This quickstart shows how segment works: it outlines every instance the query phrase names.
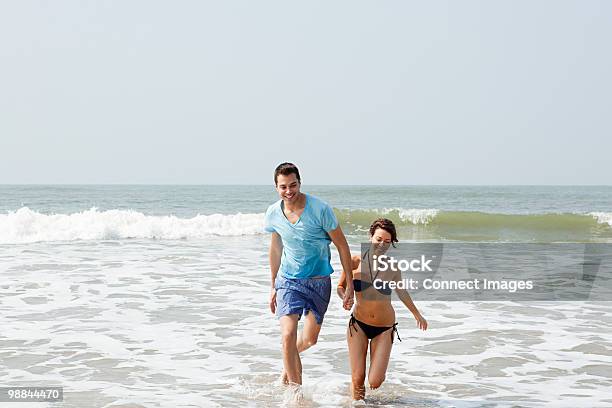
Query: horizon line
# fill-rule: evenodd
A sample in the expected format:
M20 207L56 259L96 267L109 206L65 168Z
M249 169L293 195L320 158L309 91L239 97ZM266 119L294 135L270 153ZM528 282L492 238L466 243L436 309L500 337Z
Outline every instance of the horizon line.
M516 184L318 184L302 184L302 187L355 187L612 187L612 184ZM175 186L179 187L183 186L188 187L208 186L227 187L231 186L236 187L261 187L265 186L270 187L275 187L271 184L244 184L232 183L228 184L212 183L194 184L188 183L184 184L166 183L0 183L0 187L11 186L11 187L20 186L44 186L48 187L59 186Z

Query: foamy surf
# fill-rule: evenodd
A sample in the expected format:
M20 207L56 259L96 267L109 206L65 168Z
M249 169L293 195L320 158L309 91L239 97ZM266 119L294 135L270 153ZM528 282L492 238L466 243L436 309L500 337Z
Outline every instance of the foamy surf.
M7 385L31 384L65 386L62 408L138 406L205 407L283 406L284 390L276 381L283 365L278 320L268 311L269 281L268 249L259 235L207 240L207 245L191 245L187 242L167 240L131 240L121 243L92 244L85 241L28 245L6 245L2 247L0 306L3 310L2 362ZM612 308L609 302L417 302L431 326L424 332L418 330L409 311L398 301L394 301L402 340L394 344L385 382L379 390L366 392L366 406L439 408L443 407L474 408L488 405L546 407L554 400L554 407L609 407L610 367L609 320ZM333 295L317 345L302 354L304 403L300 407L350 407L350 372L346 339L349 313L342 308L340 299ZM341 268L336 250L332 252L335 283Z
M348 234L356 236L360 235L367 236L367 231L372 221L380 217L390 218L396 225L400 239L416 241L451 241L528 242L609 242L612 238L612 213L601 212L579 213L550 212L546 213L502 213L471 211L453 211L433 209L399 208L369 209L335 209L338 218Z
M340 223L347 234L352 237L363 236L372 221L380 217L389 218L395 222L403 240L522 241L608 242L612 237L612 212L519 214L487 213L472 211L447 211L435 209L399 208L377 209L334 209ZM148 215L138 211L117 209L101 211L94 207L88 210L64 214L47 214L24 207L0 215L0 244L24 244L38 242L90 240L151 239L162 240L190 240L205 239L211 236L249 236L263 233L263 213L246 213L199 215L190 218L171 215Z
M366 208L358 209L340 209L336 208L335 211L340 221L355 225L362 225L371 223L374 219L382 217L390 218L405 225L411 224L414 225L426 225L432 222L440 212L438 209L434 209L428 208L424 209L414 208L401 208L386 208L378 209L374 208L370 209Z
M439 211L438 209L409 209L399 208L393 209L384 209L383 212L384 215L391 213L396 212L401 220L405 222L409 222L413 224L420 224L427 225L435 218Z
M602 224L606 224L612 227L612 212L592 212L588 214L590 215L596 219L598 223Z
M163 216L153 216L130 210L115 210L99 211L95 207L85 211L68 214L45 214L23 207L16 211L0 215L0 244L12 244L55 241L96 240L138 238L145 239L201 239L213 235L230 236L253 235L262 233L263 214L228 214L198 215L191 218L180 218L173 215Z

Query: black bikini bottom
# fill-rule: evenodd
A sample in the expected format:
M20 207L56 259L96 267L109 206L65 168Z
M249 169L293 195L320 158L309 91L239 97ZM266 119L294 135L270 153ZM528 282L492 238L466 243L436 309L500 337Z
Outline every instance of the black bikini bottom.
M391 326L387 327L375 326L369 325L355 318L352 313L349 323L349 332L352 337L352 329L358 330L356 324L360 327L368 339L372 339L384 332L392 328L391 334L392 342L393 344L394 337L394 333L396 334L399 341L402 342L397 329L397 323Z

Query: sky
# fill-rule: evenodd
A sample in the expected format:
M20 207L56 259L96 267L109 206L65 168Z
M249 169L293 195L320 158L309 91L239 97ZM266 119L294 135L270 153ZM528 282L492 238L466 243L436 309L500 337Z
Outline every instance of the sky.
M299 165L304 182L311 184L458 184L536 184L609 185L612 172L612 52L612 2L608 1L207 1L55 1L7 0L0 3L0 184L270 184L275 165L288 160Z

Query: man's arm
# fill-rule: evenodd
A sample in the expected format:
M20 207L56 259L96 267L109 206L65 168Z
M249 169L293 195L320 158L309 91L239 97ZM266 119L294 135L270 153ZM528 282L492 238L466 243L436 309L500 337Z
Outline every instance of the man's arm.
M338 250L344 274L345 274L346 289L344 294L343 305L346 310L348 310L352 307L354 295L352 267L352 261L349 247L340 225L336 228L328 233L332 241Z
M344 269L341 274L338 282L337 291L338 296L342 299L344 299L346 288L346 275L344 271ZM358 256L352 256L352 270L356 270L359 266L360 262L360 257Z
M271 235L271 240L269 254L269 259L271 274L271 286L270 301L269 305L272 313L275 313L276 309L276 291L274 287L274 284L278 271L280 268L282 252L283 247L281 238L279 234L274 231Z

